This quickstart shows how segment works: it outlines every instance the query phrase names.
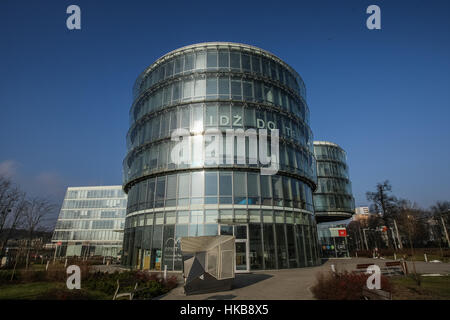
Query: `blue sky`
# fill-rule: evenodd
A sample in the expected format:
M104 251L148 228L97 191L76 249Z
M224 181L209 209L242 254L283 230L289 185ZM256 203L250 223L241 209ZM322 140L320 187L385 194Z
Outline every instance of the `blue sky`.
M120 184L122 179L122 161L126 152L125 145L132 86L140 72L162 55L181 46L204 41L229 41L251 44L272 52L295 68L303 78L307 87L312 129L316 140L327 140L340 144L347 152L356 205L366 205L365 192L373 189L376 183L387 179L391 181L395 195L409 199L426 208L437 200L450 200L450 130L448 124L450 117L450 36L450 1L279 1L275 2L251 1L32 1L4 0L0 4L0 173L8 174L31 194L47 196L61 203L66 186ZM80 31L69 31L66 27L66 7L72 4L80 5L82 14ZM364 11L372 3L381 7L381 30L367 30L365 22L368 16Z

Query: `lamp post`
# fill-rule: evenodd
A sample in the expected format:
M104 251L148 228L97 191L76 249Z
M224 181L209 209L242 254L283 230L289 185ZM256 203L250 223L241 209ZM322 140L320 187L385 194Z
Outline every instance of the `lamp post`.
M447 242L448 247L450 248L450 242L449 237L445 223L444 218L443 220L443 215L441 212L440 217L441 221L443 226L444 232ZM450 211L450 209L448 209L447 211L447 215Z
M365 240L366 249L369 250L368 244L367 241L366 233L365 231L370 229L364 228L363 228L364 242Z
M410 215L407 215L408 225L408 232L411 250L412 257L413 271L418 285L419 287L421 283L420 279L417 274L416 269L414 255L414 250L412 240L412 229L411 231L412 221L410 221L414 218Z

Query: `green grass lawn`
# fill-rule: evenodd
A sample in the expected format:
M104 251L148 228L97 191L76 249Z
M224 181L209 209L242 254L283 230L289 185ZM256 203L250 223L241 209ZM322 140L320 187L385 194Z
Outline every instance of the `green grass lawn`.
M432 277L421 277L421 286L417 285L413 278L409 277L397 277L389 278L393 287L393 291L392 294L393 300L433 300L450 300L450 276Z
M39 296L45 294L48 290L58 288L63 288L63 283L39 282L33 282L35 283L16 284L8 285L4 285L0 286L0 299L24 299L28 300L30 299L34 299Z
M101 292L81 289L82 290L67 290L65 283L57 282L31 282L33 283L18 284L4 285L0 286L0 300L24 300L47 299L55 299L55 291L64 293L68 298L77 296L82 299L99 300L110 300L112 297Z

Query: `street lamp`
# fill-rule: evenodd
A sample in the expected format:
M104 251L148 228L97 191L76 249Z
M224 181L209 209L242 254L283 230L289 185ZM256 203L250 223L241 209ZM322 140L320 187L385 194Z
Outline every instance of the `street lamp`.
M408 225L408 232L411 249L412 258L413 270L416 280L417 283L420 287L420 279L417 274L416 269L414 255L414 250L412 240L412 230L411 230L413 217L411 215L407 215Z
M370 229L366 228L363 228L364 242L365 240L366 249L369 250L369 247L368 246L366 233L365 231Z
M445 222L443 218L443 213L441 213L440 216L444 231L444 235L445 234L448 246L450 249L450 242L449 237L445 223ZM450 213L450 209L448 209L446 213L448 214Z

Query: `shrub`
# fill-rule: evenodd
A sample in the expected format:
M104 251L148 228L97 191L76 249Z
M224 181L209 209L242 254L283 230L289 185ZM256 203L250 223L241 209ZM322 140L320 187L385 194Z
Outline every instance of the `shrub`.
M311 290L315 298L322 300L359 300L363 299L362 291L366 284L367 279L370 275L361 273L351 273L347 272L337 273L330 272L325 274L321 273L317 274L317 283L313 286ZM387 278L381 275L381 289L390 292L391 288L390 284Z
M82 287L102 292L112 297L117 289L117 280L119 280L120 286L119 293L128 292L132 291L136 283L138 283L138 291L135 295L135 299L149 299L166 293L175 287L176 287L177 283L176 277L171 277L164 281L162 277L157 274L153 274L143 271L126 271L120 273L116 271L115 273L104 273L100 272L90 273L88 278L82 282Z
M64 288L54 288L49 290L43 294L36 297L37 299L42 300L87 300L98 299L98 296L87 291L83 289L77 290L71 290Z
M13 273L13 270L0 270L0 285L6 284L10 284L11 282L11 277ZM16 271L12 280L14 282L16 282L20 280L20 273L19 273Z
M20 278L21 282L27 283L32 282L41 282L47 280L47 276L46 271L37 271L27 270L24 270L20 271Z

